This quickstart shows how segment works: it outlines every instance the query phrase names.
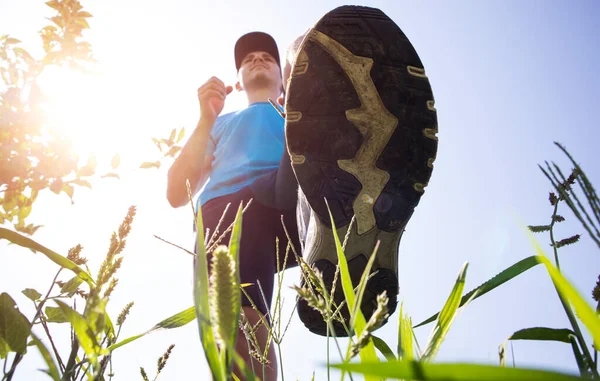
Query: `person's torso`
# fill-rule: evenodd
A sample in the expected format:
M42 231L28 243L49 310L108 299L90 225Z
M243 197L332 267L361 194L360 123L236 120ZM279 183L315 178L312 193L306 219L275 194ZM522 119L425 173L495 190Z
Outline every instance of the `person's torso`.
M211 141L206 153L214 156L211 173L207 183L201 192L199 200L200 205L211 199L236 192L251 184L259 177L269 172L277 169L284 149L284 120L268 102L253 104L243 110L223 115L218 118L211 132Z

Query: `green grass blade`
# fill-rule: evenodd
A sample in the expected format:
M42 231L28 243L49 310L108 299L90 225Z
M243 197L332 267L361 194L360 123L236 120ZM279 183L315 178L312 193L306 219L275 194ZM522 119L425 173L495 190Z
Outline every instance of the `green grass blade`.
M542 327L534 327L520 330L512 334L507 340L530 340L551 341L555 341L567 343L571 343L571 336L575 336L575 334L572 330L566 329L557 329Z
M374 335L371 335L372 340L375 347L376 348L384 355L387 360L391 361L395 361L397 359L396 358L393 352L386 342L380 338Z
M571 381L582 380L582 378L561 373L529 369L507 368L486 365L464 364L438 364L410 361L397 361L395 362L361 363L347 363L330 365L331 367L362 374L396 379L442 381L549 381Z
M576 336L570 336L570 342L580 373L581 377L591 378L590 372L587 364L589 363L581 352L579 347Z
M233 357L230 353L235 353L235 347L239 325L239 320L241 305L241 296L240 285L239 254L242 229L242 217L243 205L240 204L235 220L232 232L230 237L229 250L229 254L234 262L235 266L234 284L233 289L235 293L232 299L231 312L233 317L231 327L228 327L233 334L229 337L227 344L226 369L228 374L231 373L233 362Z
M347 262L337 231L334 220L328 205L327 200L325 200L329 212L335 244L336 244L336 250L340 267L340 273L342 286L349 312L356 311L356 315L350 317L354 324L353 327L355 334L359 337L363 331L366 325L366 320L360 308L355 309L356 300L350 276ZM362 361L378 361L373 343L370 341L365 347L360 350L359 355ZM367 377L367 381L371 380Z
M412 329L412 322L409 316L404 314L403 310L403 306L402 304L399 312L398 349L398 358L406 360L412 360L416 357L414 355L413 344L413 337L414 333Z
M33 240L13 231L4 228L0 228L0 239L5 239L13 243L43 254L56 264L73 272L87 282L90 286L94 286L94 281L90 275L76 264L65 257L49 249Z
M199 209L196 214L196 226L197 232L196 253L196 257L194 273L194 303L199 329L200 336L205 355L213 376L218 381L225 381L223 371L224 369L219 357L218 349L215 341L212 327L210 323L209 297L208 294L209 285L208 276L208 265L205 245L204 230L201 211Z
M600 319L595 312L580 295L576 289L572 285L554 266L543 254L541 249L536 243L536 248L539 254L537 258L539 262L545 265L551 277L554 284L562 296L571 303L577 315L590 332L594 340L595 347L600 348Z
M509 267L481 285L465 294L461 300L459 307L463 306L468 301L472 298L474 300L480 297L512 279L533 267L539 264L535 256L531 256L520 261ZM434 321L438 318L439 312L413 327L416 328L430 323Z
M49 351L41 341L32 333L31 336L33 342L40 352L44 360L48 366L48 370L42 370L51 377L55 381L60 381L60 377L58 369L54 360L52 356Z
M107 350L112 351L116 349L140 338L152 332L162 329L170 329L177 328L183 326L196 319L195 307L191 307L174 315L158 323L153 327L149 330L145 332L128 338L112 345Z
M55 300L61 309L63 313L67 318L73 329L80 345L90 360L95 369L97 366L97 357L100 350L100 346L96 339L95 334L90 327L84 316L80 314L65 303L59 300Z
M437 322L433 330L428 343L422 355L422 360L428 361L433 359L437 353L456 315L464 288L468 263L465 263L462 268L459 274L452 291L439 315Z
M377 241L376 245L369 259L361 277L356 293L356 301L353 313L350 315L353 317L357 316L357 309L360 309L361 303L362 305L362 300L366 286L367 281L379 247L380 242ZM354 326L353 321L351 320L349 325Z

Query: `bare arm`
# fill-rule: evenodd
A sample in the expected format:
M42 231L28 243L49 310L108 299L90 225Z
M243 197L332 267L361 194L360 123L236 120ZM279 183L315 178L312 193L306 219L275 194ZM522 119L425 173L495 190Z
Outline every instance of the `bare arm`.
M223 109L226 96L232 91L232 87L224 85L222 81L214 76L198 89L201 116L197 126L192 135L169 170L168 175L167 198L171 206L177 208L187 204L188 198L186 180L189 180L193 197L202 186L210 174L211 168L212 156L207 156L206 152L208 140L216 119Z

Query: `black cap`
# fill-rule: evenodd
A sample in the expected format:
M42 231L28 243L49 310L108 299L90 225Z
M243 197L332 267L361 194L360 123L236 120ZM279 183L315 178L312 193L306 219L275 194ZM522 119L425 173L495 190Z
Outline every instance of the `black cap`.
M263 51L269 53L281 68L279 52L275 40L268 34L261 32L252 32L246 34L239 38L235 45L234 53L235 57L236 69L240 69L242 60L250 53L256 51Z

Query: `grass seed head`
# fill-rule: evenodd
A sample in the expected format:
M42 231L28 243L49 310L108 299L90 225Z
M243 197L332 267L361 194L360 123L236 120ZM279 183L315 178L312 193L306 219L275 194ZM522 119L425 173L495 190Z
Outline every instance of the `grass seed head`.
M236 264L229 252L226 246L221 245L217 247L213 253L212 262L209 293L210 315L215 334L215 339L222 348L236 334L233 329L235 321L238 317L233 315L234 306L241 304L239 286L236 277Z
M124 323L130 311L130 310L134 304L134 302L129 302L124 308L119 315L117 319L117 325L120 326Z
M592 291L592 295L594 300L598 302L600 302L600 276L599 276L595 286Z
M67 258L73 262L78 265L82 265L87 263L87 258L79 256L83 247L79 244L74 247L70 249L69 249L68 253Z

